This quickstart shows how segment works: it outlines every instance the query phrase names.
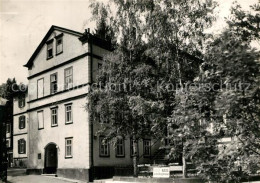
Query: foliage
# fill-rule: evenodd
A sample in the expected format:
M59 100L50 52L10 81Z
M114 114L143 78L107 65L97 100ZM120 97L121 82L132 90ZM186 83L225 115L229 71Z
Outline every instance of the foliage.
M215 80L219 86L214 95L214 112L211 117L214 123L214 138L219 141L218 149L218 153L212 155L214 158L198 167L200 174L206 178L220 182L232 181L239 182L244 178L248 177L250 174L254 174L259 167L260 139L260 109L259 96L260 92L259 88L260 82L259 52L250 46L251 40L258 39L259 29L251 29L255 22L253 15L247 14L240 9L236 9L232 8L232 17L229 21L229 26L221 35L217 36L211 44L207 48L207 54L205 54L205 63L208 68L205 72ZM227 145L220 143L224 137L228 138L232 141ZM243 22L247 16L252 18L246 19L247 23ZM254 31L254 33L249 31ZM258 17L259 15L254 16Z
M204 29L210 26L214 18L213 11L217 3L210 0L203 1L118 1L115 0L106 5L94 2L91 6L93 10L94 18L102 26L104 21L113 32L114 40L117 44L115 50L110 54L104 57L102 69L99 72L97 80L100 89L90 91L90 98L89 109L95 119L100 118L101 125L101 129L100 133L106 133L108 138L112 139L121 136L127 137L132 136L136 139L140 139L147 135L156 138L161 138L166 136L165 132L172 123L172 112L180 102L178 96L176 100L176 88L183 87L184 84L192 81L198 73L198 66L202 61L193 56L201 57L204 41L209 35L204 34ZM102 124L107 122L109 119L110 124L109 126ZM183 125L176 124L181 129ZM111 6L115 10L112 13ZM195 128L192 132L196 132Z
M13 95L18 88L17 84L16 86L16 82L15 78L12 79L8 78L8 80L0 86L0 97L4 98L8 100L6 105L7 111L6 109L7 113L6 117L8 122L11 123L12 123L13 119Z

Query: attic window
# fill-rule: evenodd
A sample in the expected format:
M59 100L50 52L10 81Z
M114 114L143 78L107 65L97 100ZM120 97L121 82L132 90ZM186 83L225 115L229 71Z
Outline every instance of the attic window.
M47 42L47 59L49 59L53 57L53 40L51 40Z
M61 34L57 36L56 39L56 55L57 55L63 52L63 41L62 37L63 39L63 34Z

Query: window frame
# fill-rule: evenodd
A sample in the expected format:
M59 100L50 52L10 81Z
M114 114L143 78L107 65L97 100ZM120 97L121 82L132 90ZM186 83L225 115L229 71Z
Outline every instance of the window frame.
M6 139L6 148L10 148L11 146L11 142L10 144L11 140L12 139ZM8 141L8 146L7 144Z
M19 94L18 101L18 107L21 108L25 107L25 94L21 94L20 96Z
M46 42L46 59L48 60L54 57L52 56L55 54L53 54L54 52L53 39L52 39ZM49 52L48 46L51 45L52 49L52 55L50 56L49 57L49 53L48 50Z
M72 108L73 104L74 103L69 103L64 105L65 107L65 124L72 124L73 122L73 106ZM67 111L68 113L67 108L69 105L71 107L70 111L71 115L70 114L71 120L69 121L67 121Z
M19 115L19 125L18 123L19 127L20 131L21 129L25 129L26 123L25 124L26 120L26 119L25 115L21 115L20 117ZM22 124L23 124L23 125L22 126Z
M65 69L64 70L64 89L67 90L71 88L73 88L73 66L71 66ZM72 80L71 84L72 83L70 87L68 82L68 84L66 84L66 78L69 78L67 77L71 77L71 82ZM66 75L66 71L70 70L71 68L71 75L67 76Z
M26 154L26 143L25 139L21 138L23 139L19 139L18 142L18 154ZM24 151L22 151L23 148ZM23 145L22 143L23 141Z
M57 72L50 75L50 94L54 94L58 92L58 76ZM52 86L53 86L54 81L52 81L52 76L56 76L56 82L55 80L56 84L56 91L54 90Z
M55 37L56 41L56 55L62 54L63 52L63 33ZM58 40L61 40L61 50L59 53L58 50Z
M150 157L152 153L151 152L151 139L143 139L143 156L146 157ZM145 143L146 142L150 143L149 144L149 148L148 146L149 150L149 154L147 154L145 153L147 146Z
M99 139L99 157L110 157L110 146L108 140L105 140L106 144L103 144L102 142L105 137L104 136L100 136ZM103 146L106 146L107 148L107 154L102 154L101 152L103 151L101 151Z
M117 139L116 146L116 152L115 150L116 157L120 158L125 157L125 139L123 138L119 139ZM122 146L122 154L118 154L118 141L121 140L122 142L123 143L119 145Z
M51 127L55 127L58 126L58 107L57 106L55 107L50 108L51 112ZM54 118L52 117L56 116L56 124L53 123ZM53 113L54 110L56 110L56 114Z
M40 130L44 129L44 114L44 110L39 110L41 111L37 111L37 118L38 126L38 130ZM40 128L39 123L40 125L39 120L38 116L39 118L38 114L41 113L42 113L42 119L43 117L42 121L43 119L42 123L43 121L43 126L42 124L43 127Z
M11 124L10 123L6 123L6 133L11 133Z
M44 96L44 78L39 78L37 81L37 99L45 97ZM42 87L42 95L43 96L39 97L39 85L38 84L41 79L43 81L42 84L43 82Z
M66 137L65 140L65 159L72 158L73 158L73 137ZM71 154L70 155L66 154L68 153L67 150L67 146L68 148L67 141L70 140L71 142L70 146L71 148L70 147Z

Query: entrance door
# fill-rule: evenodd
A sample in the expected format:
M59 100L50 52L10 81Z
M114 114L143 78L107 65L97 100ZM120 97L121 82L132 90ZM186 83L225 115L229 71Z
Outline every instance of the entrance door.
M55 144L49 144L45 149L45 154L44 173L51 174L52 174L56 173L58 160L57 159L57 149Z

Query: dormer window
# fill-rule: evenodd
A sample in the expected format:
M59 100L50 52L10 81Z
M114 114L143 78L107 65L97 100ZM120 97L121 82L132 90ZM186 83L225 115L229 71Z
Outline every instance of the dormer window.
M47 42L47 59L49 59L53 57L53 39Z
M56 36L56 55L57 55L63 52L63 41L62 37L63 39L63 34L59 34L61 35Z

